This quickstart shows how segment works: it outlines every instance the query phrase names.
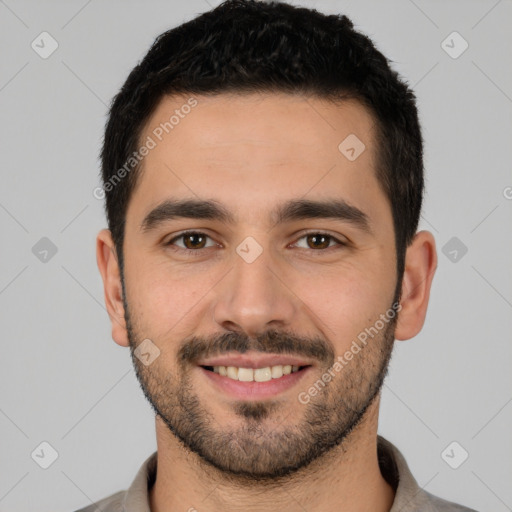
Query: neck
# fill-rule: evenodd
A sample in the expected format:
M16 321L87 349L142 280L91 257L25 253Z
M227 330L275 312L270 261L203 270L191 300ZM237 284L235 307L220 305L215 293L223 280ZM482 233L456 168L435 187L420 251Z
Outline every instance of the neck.
M215 468L208 465L194 453L185 448L169 431L160 418L156 416L157 448L157 475L155 483L149 493L151 512L173 512L177 510L197 510L201 512L233 512L241 510L256 512L278 509L287 512L296 511L298 505L309 512L327 512L342 511L361 512L369 510L376 512L388 512L393 504L394 492L380 472L377 455L378 399L369 408L363 420L341 444L303 469L292 475L278 487L253 484L249 487L240 485Z

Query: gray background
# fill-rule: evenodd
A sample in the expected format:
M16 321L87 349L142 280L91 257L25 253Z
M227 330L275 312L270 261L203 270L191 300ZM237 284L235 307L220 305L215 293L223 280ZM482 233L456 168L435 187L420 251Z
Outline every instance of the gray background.
M101 203L91 192L99 183L99 151L107 104L158 34L221 2L212 0L168 1L24 1L0 0L0 90L2 154L0 200L1 251L0 280L0 311L3 340L0 362L0 511L71 511L129 486L142 461L156 448L153 414L138 386L128 351L112 342L101 282L95 259L95 235L106 224ZM347 14L361 31L369 35L416 91L424 133L427 192L421 228L431 230L437 239L439 262L425 328L414 340L398 342L383 395L380 431L403 451L419 484L431 492L483 511L512 511L512 409L511 362L512 300L511 173L512 109L511 36L512 6L510 1L304 1L300 3L327 12ZM44 60L30 45L46 30L60 45L53 54ZM441 44L455 30L470 44L458 58L451 58ZM58 458L47 470L40 467L43 457L30 456L46 440L58 453ZM454 440L462 447L448 452L452 464L460 461L463 448L470 456L457 470L450 467L441 454ZM58 250L45 256L38 242L46 236ZM454 53L461 49L461 40L447 39ZM461 243L469 250L463 256Z

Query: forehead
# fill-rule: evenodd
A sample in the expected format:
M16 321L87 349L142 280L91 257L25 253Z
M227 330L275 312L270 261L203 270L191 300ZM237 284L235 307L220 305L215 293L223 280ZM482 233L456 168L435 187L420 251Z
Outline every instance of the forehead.
M167 96L162 99L144 128L140 140L142 145L151 139L153 147L142 160L142 173L128 207L140 217L147 209L170 196L213 198L235 209L245 206L254 216L261 213L261 209L280 200L306 196L318 198L336 193L353 203L371 203L379 193L380 200L386 202L376 178L375 168L374 119L370 112L357 100L346 100L334 104L323 99L278 93L262 94L220 94L215 96L193 95Z
M314 158L316 153L323 153L328 146L331 153L338 154L338 145L347 135L356 134L372 149L371 139L374 120L368 109L354 98L335 103L323 99L282 93L255 93L251 94L220 94L213 96L166 96L160 102L144 128L143 135L150 135L158 142L195 147L199 149L208 148L222 155L223 147L229 146L229 152L232 158L236 157L235 148L248 144L266 146L276 157L283 156L288 161L295 156L299 161L304 155ZM301 142L292 154L288 150L290 145L295 145Z

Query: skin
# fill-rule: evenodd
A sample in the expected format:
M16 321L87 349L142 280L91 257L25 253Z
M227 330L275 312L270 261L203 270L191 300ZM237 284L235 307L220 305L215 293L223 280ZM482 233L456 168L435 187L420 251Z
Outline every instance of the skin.
M323 99L277 94L197 96L198 104L144 159L142 176L129 202L126 220L123 277L109 230L100 231L97 238L97 261L104 283L105 301L112 324L112 337L117 344L130 348L140 385L156 413L158 464L157 479L149 494L152 512L196 509L200 511L296 511L389 511L395 493L380 474L377 458L377 431L380 388L394 341L413 338L423 327L437 258L434 238L428 231L419 231L407 251L398 321L385 327L307 404L298 402L298 393L309 389L350 346L353 340L392 306L397 278L393 223L390 205L375 176L375 150L372 115L354 99L335 105ZM274 353L285 340L291 354L308 357L313 367L294 387L266 400L233 400L211 384L192 357L181 357L189 347L199 347L199 355L226 354L222 339L241 351ZM275 224L269 214L278 203L298 198L316 200L341 198L366 213L372 233L368 233L346 220L317 218ZM237 216L233 226L216 220L179 218L167 221L145 234L139 228L147 212L169 197L180 199L215 199ZM141 141L185 103L188 97L164 97L147 123ZM352 132L367 146L357 160L349 161L337 147ZM249 264L237 254L236 247L249 235L263 248L259 257ZM148 337L161 353L148 367L133 355L135 348ZM189 238L175 239L174 246L164 245L189 228L208 235L206 247ZM315 243L304 231L331 235L325 245ZM181 252L185 246L195 251L190 257Z

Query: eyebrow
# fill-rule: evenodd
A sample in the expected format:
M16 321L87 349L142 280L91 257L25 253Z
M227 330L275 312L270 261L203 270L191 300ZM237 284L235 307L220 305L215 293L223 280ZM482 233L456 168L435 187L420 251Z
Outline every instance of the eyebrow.
M276 224L280 224L292 221L312 219L334 219L348 222L368 234L372 234L368 215L358 208L341 199L313 200L298 199L288 201L278 206L271 214L272 221ZM154 230L167 221L183 218L202 220L213 220L228 224L235 224L236 220L235 216L224 206L216 201L212 200L182 199L184 200L168 199L159 204L146 215L140 226L141 232L146 233Z

